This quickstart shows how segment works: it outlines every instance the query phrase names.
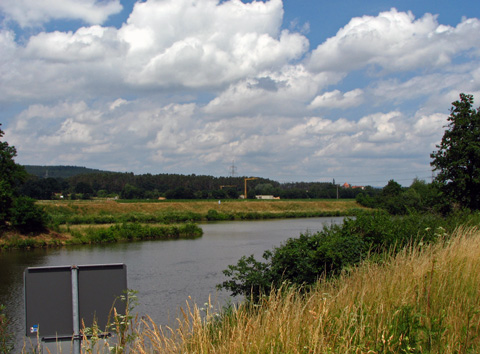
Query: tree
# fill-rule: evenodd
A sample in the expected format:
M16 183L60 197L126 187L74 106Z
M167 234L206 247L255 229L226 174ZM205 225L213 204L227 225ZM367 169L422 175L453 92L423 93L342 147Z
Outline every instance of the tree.
M474 101L473 96L461 93L460 96L460 101L453 102L448 119L449 123L440 144L436 146L438 150L433 152L430 156L433 159L431 164L438 173L434 181L438 183L440 190L447 199L448 203L456 203L461 207L465 207L477 211L480 207L480 109L473 108Z
M13 227L22 232L35 232L44 230L46 219L44 211L36 206L33 200L25 197L19 197L17 190L21 183L25 181L27 175L23 167L15 163L14 158L16 155L16 149L5 142L0 141L0 226L6 226L7 222ZM5 134L0 128L0 139Z
M27 233L34 232L32 233L43 231L45 230L46 219L46 215L42 209L38 208L35 204L35 200L27 197L17 197L13 202L11 210L11 214L10 221L12 226L16 229L25 234Z
M381 192L382 197L395 197L401 194L402 192L402 186L398 183L392 179L388 181L387 185L382 189L382 194Z
M17 195L16 188L19 184L25 180L27 175L23 167L15 163L14 158L16 155L16 151L15 147L11 146L5 141L0 141L0 226L6 224L10 217L10 212L13 202ZM0 138L4 137L4 132L0 129Z
M127 183L122 190L119 196L123 199L139 199L143 198L144 192L143 190L135 186L128 183Z

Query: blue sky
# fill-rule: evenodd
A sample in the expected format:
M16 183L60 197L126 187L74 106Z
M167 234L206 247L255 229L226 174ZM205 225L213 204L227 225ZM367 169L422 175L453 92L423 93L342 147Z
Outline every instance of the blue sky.
M6 140L17 148L19 163L42 165L75 165L108 170L141 173L169 173L227 175L234 160L239 175L258 176L281 181L335 181L361 185L384 186L391 178L407 186L417 177L429 181L432 175L429 156L441 139L452 102L464 91L480 98L480 3L476 1L356 1L272 0L263 2L232 0L148 0L139 2L116 0L3 0L0 4L0 119Z

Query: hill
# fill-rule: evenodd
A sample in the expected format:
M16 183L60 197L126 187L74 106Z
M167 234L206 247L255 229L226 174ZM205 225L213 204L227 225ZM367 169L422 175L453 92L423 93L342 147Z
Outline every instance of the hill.
M29 174L42 178L50 177L51 178L67 178L83 174L100 173L107 172L101 170L75 166L48 166L26 165L22 165Z

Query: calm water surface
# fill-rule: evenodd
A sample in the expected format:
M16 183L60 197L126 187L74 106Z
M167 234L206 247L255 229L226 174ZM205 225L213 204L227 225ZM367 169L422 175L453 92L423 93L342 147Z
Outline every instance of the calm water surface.
M135 310L141 315L148 314L158 325L173 325L180 306L184 308L188 297L201 306L208 301L209 295L221 304L229 298L229 293L216 291L216 285L226 280L221 271L231 264L235 264L241 256L254 254L260 260L264 251L280 245L287 239L306 231L319 231L325 225L342 222L342 217L317 218L258 221L234 221L200 224L204 232L203 237L193 240L151 241L92 246L76 246L45 250L0 252L0 303L5 304L17 335L17 342L23 338L24 320L23 271L28 267L114 263L125 263L127 267L127 275L128 287L138 291L139 304Z

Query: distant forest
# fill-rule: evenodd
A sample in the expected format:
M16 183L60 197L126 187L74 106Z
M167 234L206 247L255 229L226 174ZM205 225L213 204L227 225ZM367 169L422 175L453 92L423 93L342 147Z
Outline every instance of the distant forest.
M35 199L44 200L59 198L80 199L89 199L93 197L118 197L122 199L156 199L160 198L173 199L235 199L244 194L244 177L216 177L204 175L159 174L155 175L149 174L136 175L131 173L110 172L74 166L38 166L24 165L25 169L30 176L26 183L19 187L20 193ZM253 198L257 195L271 195L285 199L326 198L354 198L361 192L373 195L378 191L371 187L363 189L345 188L337 186L334 182L299 182L283 183L263 178L248 181L248 198Z
M84 167L70 166L46 166L26 165L23 166L28 174L41 178L49 178L47 177L56 178L66 178L74 176L81 174L98 173L108 172Z

